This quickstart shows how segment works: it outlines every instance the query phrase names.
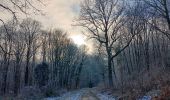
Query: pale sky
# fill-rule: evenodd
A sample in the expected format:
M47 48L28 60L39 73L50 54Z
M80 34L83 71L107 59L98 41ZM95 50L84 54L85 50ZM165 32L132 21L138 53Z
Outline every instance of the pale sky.
M46 6L41 7L43 12L45 13L45 16L35 16L35 19L40 20L45 27L47 28L51 27L56 28L54 27L59 28L61 28L68 32L72 34L80 34L81 30L80 32L79 28L73 27L72 25L73 23L74 25L73 20L78 17L79 13L80 6L79 8L80 2L82 0L50 0L46 1L44 0L44 3Z
M35 19L40 20L45 27L46 29L51 28L60 28L69 33L70 37L73 37L74 41L76 41L82 43L83 43L88 46L89 50L89 51L87 52L92 53L93 49L92 43L91 41L87 41L86 39L87 38L82 35L82 29L79 27L72 26L74 23L75 25L74 21L77 17L78 19L80 8L80 4L82 0L50 0L46 1L44 0L46 5L46 6L41 7L43 12L45 13L45 16L35 16ZM79 41L83 38L85 40L83 41ZM81 39L79 39L80 37Z
M42 1L44 5L38 4L35 6L39 9L43 11L42 12L46 15L38 15L32 14L28 16L41 22L45 29L61 28L62 29L68 33L70 37L75 36L75 40L79 36L84 38L84 36L82 34L82 29L79 27L72 26L74 23L75 25L74 21L77 17L78 19L80 8L80 4L82 0L42 0ZM1 11L0 14L2 19L7 20L9 16L7 16L5 11ZM85 40L85 44L92 50L92 43ZM26 15L23 15L19 18L21 18Z
M43 2L44 6L40 3L36 3L38 2L31 4L33 5L38 9L42 10L42 13L46 14L44 16L40 15L35 15L32 10L31 13L33 14L27 16L30 17L34 19L39 20L41 23L42 21L43 26L45 26L45 28L62 28L64 30L69 32L72 31L71 33L78 33L80 32L79 30L78 28L72 27L73 21L74 19L78 17L79 13L80 5L81 0L40 0ZM10 20L12 16L11 15L13 14L9 14L9 12L0 8L0 18L4 20L5 21ZM9 3L5 0L0 0L2 4L9 5L7 6L11 8L13 7L10 7L10 3ZM22 18L20 19L27 17L19 12L15 13L20 15L16 17Z

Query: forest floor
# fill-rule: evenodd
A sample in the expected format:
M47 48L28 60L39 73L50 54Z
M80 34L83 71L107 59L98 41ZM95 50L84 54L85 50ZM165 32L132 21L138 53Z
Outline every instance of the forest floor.
M103 94L99 93L92 88L93 89L87 88L79 90L76 91L70 92L69 92L65 94L60 97L56 97L46 98L43 100L115 100L115 98L109 95L105 94Z

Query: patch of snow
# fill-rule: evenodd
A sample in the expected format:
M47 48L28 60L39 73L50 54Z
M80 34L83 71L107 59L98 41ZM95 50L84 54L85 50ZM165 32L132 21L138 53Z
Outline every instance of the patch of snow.
M102 93L98 94L97 93L97 97L101 100L116 100L115 97L105 94L100 94Z
M161 91L159 90L153 90L149 91L146 95L147 96L155 97L160 95L161 93Z
M59 97L49 97L44 99L42 100L59 100Z
M59 97L52 97L46 98L43 100L80 100L82 93L82 91L75 91L73 92L69 92Z
M82 92L80 91L78 92L74 93L76 92L72 93L69 93L65 94L62 98L61 96L62 99L60 100L80 100Z
M152 97L150 96L143 96L143 97L138 100L151 100Z

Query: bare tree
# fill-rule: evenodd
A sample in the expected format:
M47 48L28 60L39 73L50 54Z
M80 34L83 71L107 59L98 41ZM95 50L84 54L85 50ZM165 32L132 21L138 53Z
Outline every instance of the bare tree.
M15 23L14 25L13 21L11 21L6 24L4 25L7 27L2 26L1 29L2 27L1 32L1 39L0 41L2 41L0 45L1 51L2 51L2 55L3 55L1 60L3 61L2 65L1 65L2 67L2 71L1 69L2 73L2 79L3 77L2 82L2 87L1 85L2 89L2 93L6 93L7 91L7 79L8 73L7 75L9 68L10 63L13 53L13 42L14 34L16 30Z
M35 4L42 3L40 4L44 4L40 1L42 0L34 0L36 1L28 0L2 0L0 4L0 9L4 10L5 11L11 15L12 15L15 20L17 19L17 13L20 12L25 14L29 14L29 11L27 10L33 10L34 12L37 11L35 12L40 12L40 10L36 8ZM3 21L2 18L1 21Z
M26 19L21 23L20 28L21 26L21 31L24 35L24 38L26 46L26 63L25 78L25 85L27 85L31 84L29 80L31 80L30 72L32 71L28 70L33 68L30 68L30 64L31 56L32 58L35 54L34 53L35 51L34 50L38 48L36 48L34 47L40 32L41 24L37 21L33 20L29 18L27 19ZM33 50L33 53L32 51Z
M163 26L159 24L161 23L155 23L155 22L150 25L153 25L155 29L156 29L165 35L169 38L170 38L170 33L169 35L170 25L170 1L168 0L144 0L145 3L147 3L145 4L149 6L149 11L147 13L149 12L153 17L154 15L154 18L160 21L161 21L160 18L165 19L163 20L164 22L162 23L166 22L167 27L169 30L167 30L166 30L161 27Z
M24 34L22 34L19 30L15 32L13 43L14 49L14 57L15 61L14 74L14 93L17 95L19 92L21 84L21 65L23 61L25 50L26 44L25 46L24 39Z
M75 84L76 86L74 87L79 88L80 86L80 77L83 67L85 64L85 62L87 58L87 54L85 53L87 53L87 49L85 45L83 45L80 49L78 55L78 59L76 60L80 59L79 60L77 63L79 64L76 69L76 73L75 71L76 75L75 75L76 77L75 82L76 80Z
M120 38L122 38L125 32L121 31L119 31L123 29L123 27L127 21L125 15L125 6L123 1L115 0L85 0L82 5L81 8L81 12L79 20L78 18L79 24L77 24L85 28L89 31L89 35L88 33L87 36L96 40L99 44L102 49L103 47L108 61L107 63L108 67L108 71L109 85L112 86L113 86L113 77L112 75L115 70L114 69L114 64L113 59L118 55L126 48L128 47L132 40L132 38L136 35L129 34L128 39L128 41L117 51L115 51L115 47L118 42Z

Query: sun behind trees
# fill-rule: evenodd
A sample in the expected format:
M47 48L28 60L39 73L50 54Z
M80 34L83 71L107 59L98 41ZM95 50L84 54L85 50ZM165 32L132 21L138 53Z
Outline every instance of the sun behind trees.
M71 27L75 30L75 26L69 27L60 23L62 22L56 18L60 26L64 26L63 29L53 25L54 29L50 25L49 29L44 28L45 24L48 24L53 20L54 15L50 17L44 16L48 18L46 23L38 21L31 17L30 12L32 11L37 14L43 13L37 8L44 3L39 0L3 0L0 4L0 9L5 13L7 17L12 16L7 22L4 17L0 15L0 22L2 22L0 25L0 98L4 99L25 100L46 100L50 99L61 100L74 100L89 99L91 98L99 100L115 99L118 100L169 100L170 98L170 15L170 0L83 0L79 6L73 7L75 6L72 0L68 1L55 1L54 4L58 3L64 7L64 2L66 2L65 10L74 12L71 16L67 16L64 18L72 17L75 13L76 20L76 28L79 28L79 33L74 33ZM64 12L55 12L56 5L51 4L50 7L54 6L54 8L50 10L56 15L60 16L63 22L65 23L71 24L68 20L63 18ZM89 45L93 45L92 52L88 53ZM92 40L87 42L88 39ZM22 19L19 17L25 17ZM83 38L84 35L87 38Z

